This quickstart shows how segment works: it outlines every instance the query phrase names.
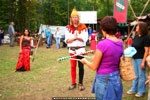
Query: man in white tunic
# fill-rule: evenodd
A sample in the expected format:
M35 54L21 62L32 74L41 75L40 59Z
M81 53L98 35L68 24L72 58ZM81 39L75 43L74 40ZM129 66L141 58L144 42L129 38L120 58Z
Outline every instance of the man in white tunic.
M85 53L86 51L85 49L86 43L88 39L88 32L86 27L85 24L81 24L79 20L79 15L77 11L75 10L77 9L73 9L72 13L71 14L70 23L71 24L66 27L65 37L65 41L69 49L69 52L70 56L75 55L73 54L78 54ZM77 57L73 57L70 61L71 65L71 71L72 83L70 87L69 85L69 90L71 90L75 88L76 88L76 63L77 61L73 59L81 59L84 57L78 56ZM80 91L84 90L86 88L83 85L84 69L84 65L80 62L78 60L79 74L79 82L78 86Z

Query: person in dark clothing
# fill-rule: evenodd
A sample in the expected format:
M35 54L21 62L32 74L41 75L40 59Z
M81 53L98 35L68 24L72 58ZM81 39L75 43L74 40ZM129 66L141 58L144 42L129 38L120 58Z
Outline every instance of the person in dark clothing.
M2 46L4 42L4 34L5 32L3 28L1 28L1 42Z
M147 35L148 35L148 27L146 23L144 22L138 22L136 29L137 34L135 36L132 43L132 47L134 47L137 51L137 52L133 57L133 61L134 69L136 76L135 80L133 80L132 88L126 93L128 94L135 94L136 97L142 97L146 91L146 87L145 83L146 79L146 57L148 56L150 43L149 39Z

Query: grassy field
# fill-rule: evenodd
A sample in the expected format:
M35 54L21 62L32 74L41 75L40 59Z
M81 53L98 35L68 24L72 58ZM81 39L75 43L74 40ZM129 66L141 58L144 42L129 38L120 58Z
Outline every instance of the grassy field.
M91 94L91 89L93 82L95 74L95 72L91 70L86 66L85 65L85 69L84 84L86 88L85 91L79 91L77 87L76 89L71 91L67 90L69 85L71 84L70 65L69 59L61 62L56 62L59 57L67 56L68 55L68 51L66 48L62 48L58 50L56 48L55 43L50 49L46 49L46 46L39 47L36 57L34 62L31 61L31 71L27 72L12 72L15 70L18 59L19 53L19 46L16 46L12 48L8 45L4 45L0 47L0 91L1 97L0 95L0 100L51 100L52 97L94 97L94 94ZM122 100L147 100L147 91L143 98L137 98L133 95L128 95L127 96L126 91L130 89L132 82L127 82L123 81L123 85L124 91ZM77 83L78 81L78 75L77 77ZM89 49L89 47L86 48Z

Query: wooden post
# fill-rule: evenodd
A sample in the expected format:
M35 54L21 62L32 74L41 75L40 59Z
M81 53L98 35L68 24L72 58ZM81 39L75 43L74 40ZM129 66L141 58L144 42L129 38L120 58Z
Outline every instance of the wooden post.
M69 24L69 18L70 20L69 13L69 0L68 1L68 26Z
M130 24L128 24L128 37L130 33Z

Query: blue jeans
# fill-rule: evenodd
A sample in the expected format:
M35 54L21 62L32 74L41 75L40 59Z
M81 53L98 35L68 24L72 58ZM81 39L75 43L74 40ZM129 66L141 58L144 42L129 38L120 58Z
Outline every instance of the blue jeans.
M56 38L56 41L57 49L61 48L60 47L60 38Z
M50 47L50 41L51 43L50 36L46 36L47 43L47 47Z
M100 75L102 74L96 74L96 78L94 84L93 83L92 93L94 93L95 91L96 100L121 100L122 96L123 90L122 84L119 71L114 72L109 74ZM107 83L106 76L108 76L108 80L109 80Z
M146 65L144 70L142 69L141 68L142 59L133 59L132 62L133 60L134 69L136 76L135 81L134 79L132 85L133 85L131 89L130 90L134 92L138 92L140 94L144 94L146 90L146 84L145 86L146 76Z

